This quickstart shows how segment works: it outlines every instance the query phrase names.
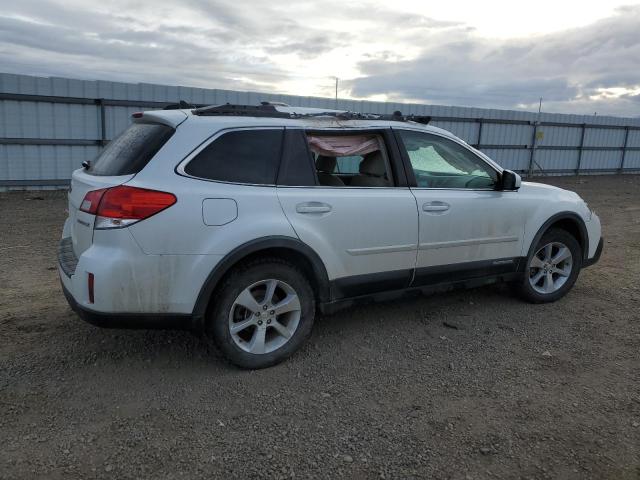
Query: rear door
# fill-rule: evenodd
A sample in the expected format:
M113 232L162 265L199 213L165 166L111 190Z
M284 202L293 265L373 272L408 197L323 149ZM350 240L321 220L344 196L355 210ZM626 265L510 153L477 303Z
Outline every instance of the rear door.
M337 158L335 170L323 174L339 176L339 165L345 165L341 158L352 164L357 159L376 157L374 169L369 165L367 170L386 169L385 175L374 178L349 172L362 186L328 186L319 184L315 164L320 154L311 150L304 130L287 130L288 142L280 172L287 172L288 179L279 176L277 192L284 212L300 239L314 250L323 260L332 283L332 297L341 298L408 287L415 266L418 236L418 219L415 199L407 186L403 170L399 168L397 147L389 129L339 131L340 135L367 135L379 140L380 150L357 155L342 152ZM335 131L314 131L313 136L336 135ZM288 175L299 169L302 164L309 175L300 174ZM386 186L372 186L385 181ZM330 156L331 152L324 151L324 156ZM345 183L352 180L344 178Z
M525 204L519 201L517 191L498 191L499 171L464 145L442 135L416 130L394 129L400 146L419 211L419 244L414 285L424 285L511 272L516 269L522 246L526 212Z

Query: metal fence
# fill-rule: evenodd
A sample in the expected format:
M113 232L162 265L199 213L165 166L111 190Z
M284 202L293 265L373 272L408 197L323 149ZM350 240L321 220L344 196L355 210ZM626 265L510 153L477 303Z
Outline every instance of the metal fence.
M202 105L229 103L256 104L262 101L279 101L298 106L324 108L335 108L368 113L391 113L398 110L405 114L432 116L431 124L449 130L493 158L504 167L529 175L545 175L640 172L640 118L630 118L586 116L458 107L346 100L170 86L38 77L0 73L0 189L63 187L67 184L73 170L80 167L83 160L94 158L105 144L128 125L133 112L143 109L155 109L180 100Z

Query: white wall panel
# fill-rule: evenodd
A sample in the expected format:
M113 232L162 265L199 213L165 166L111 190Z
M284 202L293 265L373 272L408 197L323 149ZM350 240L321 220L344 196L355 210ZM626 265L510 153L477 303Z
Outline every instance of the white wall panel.
M628 135L627 144L628 147L633 147L637 148L640 147L640 130L630 130Z
M529 125L492 124L484 124L483 127L482 137L483 137L482 143L489 145L531 145L533 127Z
M627 153L625 159L625 164L624 166L625 170L632 170L630 169L640 170L640 151L631 151Z
M535 163L538 164L533 166L538 170L542 169L543 172L547 170L571 170L576 168L578 159L578 150L548 150L536 149L534 157Z
M587 128L585 133L584 142L584 146L614 147L618 147L623 145L625 133L623 129L609 129Z
M481 145L512 145L518 148L485 150L487 154L506 168L525 171L529 168L530 151L521 147L532 143L533 125L490 124L487 119L568 123L568 126L540 125L537 129L543 133L536 145L546 147L554 146L577 147L582 135L582 124L640 127L640 118L626 118L542 113L434 105L390 103L311 97L149 84L39 77L0 73L0 93L55 96L89 99L89 104L60 103L8 100L0 100L0 139L18 138L99 141L102 134L100 107L93 103L94 99L164 102L171 103L181 100L198 104L216 104L229 103L256 104L262 101L281 101L292 105L330 109L337 108L357 112L390 114L397 110L404 114L465 118L469 121L434 120L433 125L449 130L471 144L477 144L479 125L474 119L483 118ZM93 159L100 151L100 146L36 145L0 145L0 189L2 181L63 180L86 159ZM584 147L611 147L611 150L583 150L580 170L616 169L620 166L625 129L587 128L584 138ZM536 149L535 159L544 170L571 170L577 166L578 151ZM105 137L110 140L130 124L131 114L143 107L105 106ZM627 150L625 164L629 170L640 168L640 151ZM630 129L627 144L630 148L640 148L640 130Z
M572 127L546 126L543 125L538 127L538 132L541 132L542 138L535 143L540 146L579 146L582 133L582 129L580 126Z
M622 153L621 150L584 150L582 156L580 168L582 170L587 170L591 169L596 170L614 170L620 168L621 157Z
M479 123L473 122L461 122L433 121L431 124L436 127L444 129L451 132L469 144L476 144L478 135Z
M485 149L483 152L493 159L504 168L514 170L526 171L529 167L530 151L523 149Z

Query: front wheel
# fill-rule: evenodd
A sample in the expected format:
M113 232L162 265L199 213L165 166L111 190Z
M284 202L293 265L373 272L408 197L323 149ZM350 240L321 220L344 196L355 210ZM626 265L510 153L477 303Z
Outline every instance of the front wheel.
M313 291L304 274L295 266L287 262L274 258L250 263L236 269L226 278L213 301L215 305L208 320L208 332L228 360L237 366L254 369L272 366L284 360L294 353L306 340L310 334L314 321L315 305Z
M582 263L582 250L577 240L566 231L558 229L552 229L545 233L529 254L524 274L519 287L520 294L525 299L533 303L546 303L555 301L563 297L573 286L578 276Z

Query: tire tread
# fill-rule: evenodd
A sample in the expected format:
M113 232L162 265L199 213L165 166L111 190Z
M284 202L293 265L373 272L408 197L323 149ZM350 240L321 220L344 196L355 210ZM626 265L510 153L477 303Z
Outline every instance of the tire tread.
M311 333L315 310L315 296L310 282L302 270L293 263L279 257L263 257L239 264L228 273L213 293L213 304L207 315L206 332L207 337L211 339L229 362L239 367L249 369L256 369L269 367L281 362L290 356L303 345ZM297 291L302 305L305 300L302 295L308 294L306 300L309 304L304 306L300 325L294 336L286 344L276 351L258 356L243 351L236 346L226 333L228 312L221 310L229 301L230 292L237 288L243 277L255 270L267 266L273 266L287 269L295 277L297 282L301 282L301 288L307 292Z
M537 244L532 246L527 257L523 275L521 280L517 285L517 292L521 298L530 303L538 304L555 302L566 295L572 288L576 281L580 271L582 263L582 249L578 240L570 233L563 229L555 228L551 228L544 233ZM532 256L541 246L552 241L561 241L571 250L573 258L573 265L570 277L564 285L557 291L550 294L541 294L533 289L529 283L529 264Z

